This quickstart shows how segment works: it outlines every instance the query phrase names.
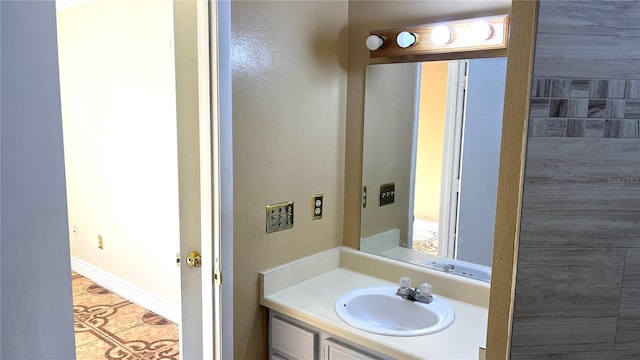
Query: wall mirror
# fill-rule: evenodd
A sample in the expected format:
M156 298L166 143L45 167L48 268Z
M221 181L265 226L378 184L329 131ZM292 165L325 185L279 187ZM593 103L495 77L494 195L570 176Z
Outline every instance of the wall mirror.
M409 262L490 283L496 206L504 92L506 76L506 57L477 59L368 65L366 71L363 154L363 187L360 249L367 252Z

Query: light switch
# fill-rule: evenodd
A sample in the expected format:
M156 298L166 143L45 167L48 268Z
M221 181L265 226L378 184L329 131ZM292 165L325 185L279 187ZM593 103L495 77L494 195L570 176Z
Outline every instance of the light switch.
M287 229L292 228L294 223L293 202L285 202L277 204L268 205L266 209L266 232L270 233Z

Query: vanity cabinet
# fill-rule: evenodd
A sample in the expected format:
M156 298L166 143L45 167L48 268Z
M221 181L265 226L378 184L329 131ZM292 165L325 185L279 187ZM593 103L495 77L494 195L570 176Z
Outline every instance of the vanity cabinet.
M278 359L278 356L288 359L305 360L315 360L317 351L316 348L318 334L315 331L309 330L297 324L293 324L289 319L284 319L283 315L270 315L270 353L272 359Z
M355 348L342 344L338 341L331 338L324 340L325 345L324 346L323 353L325 356L324 360L379 360L384 359L361 351Z
M324 331L270 309L269 314L269 360L393 360L393 358L375 352L342 339Z

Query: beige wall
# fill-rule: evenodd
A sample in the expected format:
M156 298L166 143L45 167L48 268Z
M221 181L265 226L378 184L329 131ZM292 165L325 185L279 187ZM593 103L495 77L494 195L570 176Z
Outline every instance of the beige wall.
M232 3L232 83L234 174L234 359L259 359L265 357L267 339L265 311L258 304L258 272L291 260L341 245L343 221L344 143L346 85L346 55L347 3L327 1L286 2L270 1L238 1ZM293 229L269 234L265 233L265 205L294 200L295 213ZM311 221L311 196L316 193L324 193L324 217L319 220Z
M444 124L445 126L448 62L426 62L421 64L420 99L418 137L416 164L415 195L414 215L415 219L433 222L439 222L439 212L441 185L442 161L444 142Z
M179 302L179 268L173 265L178 247L178 199L174 71L170 46L172 13L170 1L97 1L58 13L58 38L67 189L72 256L84 261L109 274L140 288L177 309ZM97 234L103 235L104 250L97 249ZM73 226L77 226L77 234L73 235Z
M405 244L408 236L408 213L411 188L412 145L416 116L419 64L394 64L392 65L373 65L367 68L367 90L364 113L367 119L364 130L365 138L363 146L363 185L367 187L367 205L362 211L361 233L364 238L399 228L400 245ZM395 183L395 191L394 204L379 206L380 186L388 183Z
M369 52L363 43L371 30L399 27L405 25L413 25L454 18L463 18L491 14L508 13L511 5L511 0L480 1L363 1L353 0L349 2L348 60L347 114L345 153L344 233L343 241L345 245L358 248L360 239L361 184L362 176L362 153L364 94L364 77L366 64L392 62L392 59L369 59ZM413 61L446 58L444 55L410 59ZM470 53L459 53L455 58L468 58Z

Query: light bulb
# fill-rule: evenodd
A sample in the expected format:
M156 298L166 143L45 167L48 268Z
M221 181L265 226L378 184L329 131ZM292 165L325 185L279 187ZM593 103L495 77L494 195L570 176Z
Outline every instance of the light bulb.
M382 37L375 35L370 35L366 40L366 45L369 50L372 51L379 49L384 46L384 40Z
M434 27L430 35L432 43L436 45L443 45L451 42L453 36L453 32L448 27L443 25L438 26Z
M493 36L494 30L492 26L488 23L484 21L476 21L471 25L470 30L471 37L476 41L485 41L489 39Z
M400 33L399 33L396 40L399 47L403 48L407 48L415 44L417 40L417 38L416 34L411 33L404 31Z

